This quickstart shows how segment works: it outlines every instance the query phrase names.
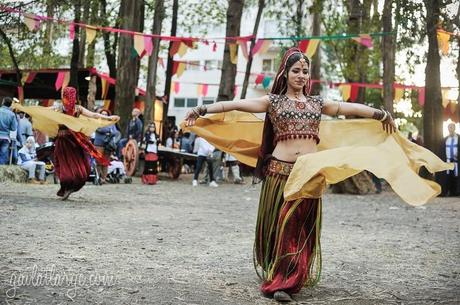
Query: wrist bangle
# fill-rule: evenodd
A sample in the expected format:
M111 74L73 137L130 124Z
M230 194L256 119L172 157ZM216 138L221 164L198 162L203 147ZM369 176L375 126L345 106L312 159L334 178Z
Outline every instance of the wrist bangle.
M338 102L337 112L336 112L335 116L336 118L339 114L340 108L340 102Z
M382 122L383 122L387 119L388 115L388 113L384 110L380 110L383 111L384 115L383 115L382 119L379 120Z

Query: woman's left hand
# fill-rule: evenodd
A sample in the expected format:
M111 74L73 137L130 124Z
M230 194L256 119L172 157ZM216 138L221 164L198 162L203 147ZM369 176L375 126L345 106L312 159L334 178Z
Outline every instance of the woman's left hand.
M383 121L382 122L382 126L384 130L388 133L394 133L397 129L396 125L390 113L388 111L387 113L387 118Z
M115 122L119 121L120 117L117 115L112 115L107 118L111 121L115 121Z

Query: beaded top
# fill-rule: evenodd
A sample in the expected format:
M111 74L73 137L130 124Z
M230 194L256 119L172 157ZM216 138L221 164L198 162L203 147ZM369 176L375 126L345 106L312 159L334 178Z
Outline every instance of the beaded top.
M281 95L269 94L270 105L267 112L272 123L275 137L274 142L298 138L310 138L315 139L318 144L319 142L319 126L321 119L321 112L323 105L323 99L319 96L306 96L306 101L303 102L290 99L285 95Z

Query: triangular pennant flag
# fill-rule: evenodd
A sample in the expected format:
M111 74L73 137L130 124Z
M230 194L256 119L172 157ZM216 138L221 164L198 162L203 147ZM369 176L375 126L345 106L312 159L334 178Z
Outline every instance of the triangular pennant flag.
M395 95L394 100L395 102L399 102L402 98L404 95L404 89L402 88L395 88L394 93L394 97Z
M359 37L353 37L352 39L364 46L368 48L371 48L373 45L372 37L368 34L359 34Z
M58 71L57 76L55 83L55 88L57 92L62 86L65 76L65 72L59 72Z
M104 100L104 109L110 109L111 101L112 100Z
M171 49L169 54L171 58L172 57L178 52L178 51L181 44L181 41L173 41L172 44Z
M22 84L24 85L29 76L29 72L24 72L26 73L23 73L21 80L21 84Z
M142 35L135 34L134 37L134 48L139 56L142 54L145 48L144 44L145 40L144 41L144 36Z
M40 20L36 15L24 13L24 22L30 31L35 31L39 29L40 24Z
M105 78L101 78L101 99L104 100L105 100L108 92L108 88L109 88L107 80Z
M446 32L442 31L437 31L437 36L439 48L441 51L443 55L447 55L449 51L449 44L450 34Z
M24 90L22 86L18 86L20 87L17 87L18 93L18 98L21 104L23 104L24 100Z
M178 82L172 82L171 87L171 92L175 92L173 93L178 94L180 90L180 83Z
M70 23L69 28L69 36L70 40L74 40L75 36L75 27L74 23Z
M197 86L197 95L198 97L202 96L202 86L203 85L199 84Z
M95 28L90 26L86 26L85 28L86 32L86 44L90 44L93 41L96 36L96 30Z
M202 87L202 96L205 97L207 96L208 92L209 85L207 84L203 84Z
M70 81L70 72L64 72L64 78L62 84L62 89L63 89L68 86L68 85Z
M186 46L190 48L194 48L194 43L193 39L182 39L182 43L186 45Z
M230 55L230 57L231 63L236 65L238 61L238 56L237 49L238 45L235 43L229 43Z
M261 84L263 82L264 78L264 74L258 74L255 80L255 84L258 85L256 84Z
M153 51L153 47L152 38L147 36L144 36L144 45L145 51L146 51L148 56L151 56Z
M343 100L346 101L348 101L350 99L351 91L351 85L347 84L342 84L340 85L339 86L339 90L341 91Z
M357 99L359 91L359 87L356 85L351 85L350 96L350 100L351 102L355 102Z
M216 52L217 48L217 44L214 40L212 48L213 53L214 52Z
M177 77L181 77L181 76L185 70L186 66L186 64L182 62L179 62L178 65L177 69L176 74Z
M453 101L451 101L450 104L450 110L452 114L455 114L456 112L457 103L456 103Z
M28 83L32 83L35 78L35 77L37 73L35 72L29 72L28 75L27 80L26 78L25 83L30 84Z
M446 108L448 106L449 102L448 96L449 92L449 90L447 89L443 89L441 90L442 94L442 104L443 108Z
M247 61L248 57L248 53L247 40L237 40L237 44L240 45L243 56L246 58Z
M423 87L424 88L419 88L418 91L418 102L421 107L423 107L425 103L425 88Z
M134 48L134 45L131 49L131 54L130 58L133 59L137 57L138 57L138 53L137 52Z
M179 48L177 52L177 54L181 57L183 57L186 53L188 49L188 47L185 43L181 42L179 46Z
M265 76L262 82L262 85L264 89L267 89L269 86L272 79L271 77L267 76Z
M312 39L308 40L303 40L299 41L298 47L308 58L312 58L314 54L315 54L320 41L320 39Z

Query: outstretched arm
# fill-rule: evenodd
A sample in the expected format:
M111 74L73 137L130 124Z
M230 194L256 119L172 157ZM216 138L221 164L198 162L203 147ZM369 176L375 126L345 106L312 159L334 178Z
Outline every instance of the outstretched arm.
M382 122L382 126L385 131L389 133L396 132L397 128L390 113L387 111L378 109L361 104L357 103L343 103L339 102L325 101L322 109L322 113L331 116L343 115L348 116L357 116L365 118L371 118Z
M80 111L81 111L81 114L87 117L97 119L99 118L112 121L117 121L120 119L119 116L116 115L108 116L98 113L93 112L81 106L78 106Z
M236 101L227 101L219 102L209 105L204 105L196 107L190 110L187 114L185 118L186 126L193 126L197 118L206 114L207 113L218 113L236 110L253 113L262 113L268 111L269 99L268 95L257 98L253 98Z

